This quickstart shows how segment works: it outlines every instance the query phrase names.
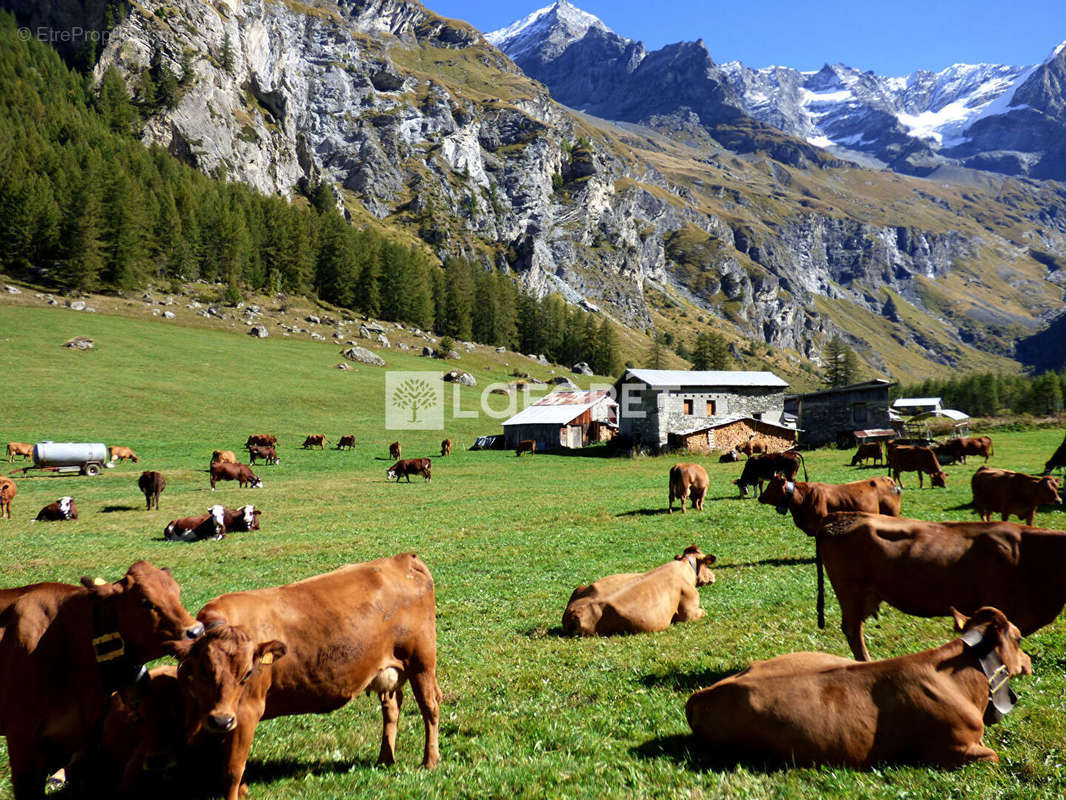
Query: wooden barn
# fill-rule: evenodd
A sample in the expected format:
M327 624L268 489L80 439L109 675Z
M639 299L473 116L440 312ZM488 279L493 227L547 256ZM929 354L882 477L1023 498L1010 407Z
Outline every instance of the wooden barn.
M515 448L520 441L535 440L537 452L564 448L578 448L610 438L617 427L617 407L606 390L591 391L557 391L547 395L503 423L507 448Z
M722 419L688 432L669 433L668 442L670 449L683 449L694 453L705 454L715 451L728 451L756 436L769 442L769 452L780 452L795 447L797 433L796 429L783 424L747 417L735 417Z
M889 392L896 384L883 379L874 379L867 381L800 395L787 395L784 400L785 413L796 417L798 426L802 431L801 441L804 445L815 447L833 442L844 448L855 446L855 430L890 427Z

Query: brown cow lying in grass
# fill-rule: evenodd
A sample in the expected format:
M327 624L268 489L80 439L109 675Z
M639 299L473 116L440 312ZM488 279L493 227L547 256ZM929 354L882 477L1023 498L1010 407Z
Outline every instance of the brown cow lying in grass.
M693 694L685 705L688 721L698 739L707 746L767 756L800 766L839 764L861 768L888 761L915 761L941 768L954 768L976 761L999 761L995 751L981 744L985 723L999 719L988 711L1006 712L1012 704L1006 677L1032 673L1029 657L1020 649L1021 632L997 609L983 606L969 619L957 613L956 622L963 635L935 649L883 661L860 663L823 653L792 653L752 664L748 669Z
M706 614L699 606L697 587L713 583L715 579L710 567L717 558L712 555L704 555L697 546L691 546L668 563L644 573L630 573L608 576L588 585L579 586L572 594L563 615L564 634L586 636L659 631L668 628L672 623L698 619Z
M42 508L38 513L34 521L65 521L78 519L78 511L76 506L72 497L65 496Z
M1061 577L1062 564L1066 561L1066 532L1039 529L1008 522L934 522L854 512L831 513L816 535L818 570L818 601L819 627L824 627L824 593L822 566L829 577L841 608L841 627L857 660L870 660L863 636L864 622L885 602L907 614L926 617L949 615L954 607L966 614L988 604L1002 610L1026 636L1057 619L1066 603L1066 586Z
M838 511L861 511L899 517L902 493L893 480L887 476L841 484L789 481L780 475L773 477L758 499L761 504L774 505L779 514L791 513L797 527L809 536L814 536L828 514Z
M669 470L669 498L668 513L672 513L672 505L675 500L680 500L681 510L685 514L685 500L691 498L692 507L697 510L704 510L704 500L709 483L709 479L706 471L702 466L692 463L677 463Z
M973 476L971 482L974 506L983 521L989 521L993 513L1000 513L1003 521L1007 521L1010 515L1016 516L1028 525L1033 524L1037 507L1041 505L1061 504L1062 500L1058 493L1062 483L1049 475L1037 477L1011 471L981 466Z

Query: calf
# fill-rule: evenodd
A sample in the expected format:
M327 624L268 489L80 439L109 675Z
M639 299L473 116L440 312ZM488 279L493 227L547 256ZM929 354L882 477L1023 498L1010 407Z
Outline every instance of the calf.
M240 487L250 486L252 488L261 488L263 484L259 477L255 476L248 466L240 463L233 464L218 462L210 465L210 484L213 491L217 482L225 480L237 480Z
M995 751L981 744L985 724L997 721L1015 702L1008 686L1009 677L1031 673L1031 662L1020 646L1021 633L998 609L983 606L969 619L956 612L956 623L963 635L937 648L883 661L863 663L821 653L793 653L754 663L746 670L692 694L686 705L686 717L696 737L707 746L771 756L797 766L833 764L862 768L889 761L915 761L941 768L954 768L976 761L999 761Z
M971 482L974 506L983 521L989 521L993 513L999 513L1005 523L1012 513L1028 525L1033 524L1037 506L1047 504L1061 504L1062 500L1058 493L1061 486L1059 481L1049 475L1036 477L1021 473L981 466L973 476Z
M72 497L68 496L64 496L58 500L42 508L38 513L34 521L59 521L76 520L78 516L77 508Z
M178 667L179 679L188 696L188 718L198 738L212 737L223 758L221 780L226 800L237 800L246 790L243 781L246 759L259 721L288 715L329 712L365 691L378 694L384 722L378 763L393 764L403 684L409 681L425 725L424 767L433 768L439 761L438 726L441 695L436 676L435 588L427 566L413 552L362 564L351 565L297 583L266 589L226 594L209 601L197 615L208 630Z
M309 434L305 439L302 446L305 450L316 446L320 449L324 449L325 444L329 441L324 434Z
M274 447L263 445L254 445L248 449L251 463L254 465L257 458L264 460L269 464L279 464L280 460Z
M401 446L399 441L395 441L389 445L389 452L390 456L394 461L400 459L401 453Z
M579 586L572 594L563 615L564 634L588 636L646 632L665 630L671 623L698 619L706 615L699 605L697 587L713 583L715 579L710 567L717 559L712 555L704 555L697 546L690 546L668 563L644 573L630 573L608 576L589 585Z
M176 541L191 542L204 540L209 538L220 540L224 538L227 530L226 521L226 511L223 505L217 504L209 508L206 514L171 521L164 530L164 539L168 541Z
M736 450L731 450L719 456L719 463L733 463L739 461L739 455Z
M113 462L117 460L132 460L135 464L140 460L130 448L122 446L112 446L108 448L109 454L109 461Z
M749 457L759 454L764 454L769 452L771 444L768 440L758 437L753 437L748 440L736 446L735 451Z
M441 457L444 457L450 455L452 448L452 441L449 439L444 439L441 444Z
M522 440L518 442L515 452L517 458L524 452L528 452L531 454L535 454L536 446L536 441L531 439L529 440Z
M837 511L859 511L899 517L902 491L891 478L886 476L842 484L788 481L782 476L774 476L758 498L760 503L775 506L778 513L785 514L790 512L797 527L809 536L814 536L828 515Z
M995 455L991 438L987 436L981 437L964 437L949 439L940 445L939 449L952 454L955 461L960 461L965 464L967 455L983 456L986 464L991 455Z
M167 653L175 654L203 632L203 625L192 618L180 603L179 587L168 572L140 560L116 583L83 577L81 587L51 582L6 591L0 622L0 729L6 736L15 798L43 798L45 778L95 741L113 691L133 686L144 672L143 664Z
M211 463L239 463L235 455L231 450L213 450Z
M866 442L858 444L858 448L851 461L851 466L856 466L861 463L864 467L867 461L872 459L875 465L883 462L883 454L881 442Z
M16 442L9 442L7 445L7 451L9 463L13 462L16 455L26 458L32 458L34 445L26 443Z
M341 436L337 444L336 449L350 449L354 448L355 442L355 436L351 434Z
M924 488L924 474L929 473L931 480L931 487L937 487L946 488L946 475L943 471L933 450L929 447L901 445L889 448L887 460L888 466L894 480L902 487L900 473L908 471L916 471L919 476L920 488Z
M409 484L411 474L421 474L426 481L431 480L431 461L428 457L415 459L399 460L387 470L387 479L395 479L398 484L400 477L405 476Z
M14 497L17 493L17 487L14 481L5 476L0 476L0 518L6 516L9 520L11 517L11 503Z
M692 508L703 511L704 505L704 498L710 482L706 471L702 466L692 463L677 463L669 470L669 496L668 513L672 513L672 503L679 499L682 513L685 513L685 500L691 497Z
M153 504L158 511L160 494L165 490L166 483L163 475L156 471L144 471L140 476L138 480L138 486L144 495L146 500L146 510L151 511Z
M805 479L806 475L805 462L800 454L794 451L787 451L779 453L766 455L753 455L746 461L740 477L732 482L739 488L742 497L747 497L747 487L752 486L757 487L757 496L761 495L763 484L779 473L783 475L789 480L793 480L798 473L800 465L803 464Z
M870 660L863 636L864 622L884 601L905 613L924 617L948 615L953 607L967 614L986 604L1000 608L1026 636L1056 619L1066 603L1066 586L1061 579L1061 564L1066 562L1066 532L1045 530L1006 522L935 522L852 512L831 513L816 535L819 627L824 627L824 586L822 568L828 573L841 609L841 627L857 660Z
M1066 468L1066 436L1064 440L1054 452L1051 457L1046 463L1044 468L1043 475L1049 475L1055 469L1062 469Z

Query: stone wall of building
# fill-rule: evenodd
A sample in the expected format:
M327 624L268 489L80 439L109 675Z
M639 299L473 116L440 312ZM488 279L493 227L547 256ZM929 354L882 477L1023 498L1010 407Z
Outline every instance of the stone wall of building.
M884 388L872 388L853 392L823 393L801 397L799 403L798 424L801 430L801 440L805 445L816 446L839 441L843 445L849 447L855 444L851 433L855 430L890 427L888 391Z

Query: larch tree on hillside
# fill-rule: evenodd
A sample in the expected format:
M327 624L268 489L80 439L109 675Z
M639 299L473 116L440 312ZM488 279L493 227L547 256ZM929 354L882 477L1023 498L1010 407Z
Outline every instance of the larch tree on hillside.
M824 367L822 379L828 387L841 387L856 382L859 371L859 364L857 356L851 348L847 346L840 335L836 334L830 340L822 352Z

